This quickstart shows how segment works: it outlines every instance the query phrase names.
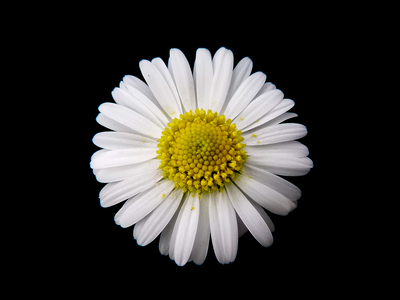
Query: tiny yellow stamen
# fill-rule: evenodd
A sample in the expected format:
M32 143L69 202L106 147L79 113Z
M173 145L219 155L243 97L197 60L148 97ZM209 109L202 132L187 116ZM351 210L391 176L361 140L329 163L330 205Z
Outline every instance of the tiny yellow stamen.
M247 158L247 153L243 150L247 144L240 143L245 139L241 135L241 131L237 129L236 124L232 123L231 119L226 120L225 116L214 113L210 110L196 109L195 112L190 111L172 120L164 130L161 137L158 142L157 158L161 160L159 168L163 170L163 177L174 181L177 188L181 188L185 191L195 191L199 194L206 191L218 190L235 178L235 173L242 171L243 165Z

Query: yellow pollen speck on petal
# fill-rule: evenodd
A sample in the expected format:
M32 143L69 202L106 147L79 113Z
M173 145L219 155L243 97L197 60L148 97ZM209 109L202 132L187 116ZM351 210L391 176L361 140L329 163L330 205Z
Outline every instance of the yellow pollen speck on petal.
M166 197L165 196L165 194L162 194L162 198Z
M251 137L257 137L257 135L256 134L252 134Z
M245 149L244 138L241 136L242 132L236 128L236 124L232 123L232 119L226 119L225 116L209 110L207 112L203 109L195 109L197 110L181 114L179 118L174 118L162 132L162 135L158 142L157 158L161 160L159 168L163 170L163 177L175 182L175 187L183 189L183 191L197 192L199 195L204 192L220 190L222 188L234 178L237 173L242 171L247 155Z

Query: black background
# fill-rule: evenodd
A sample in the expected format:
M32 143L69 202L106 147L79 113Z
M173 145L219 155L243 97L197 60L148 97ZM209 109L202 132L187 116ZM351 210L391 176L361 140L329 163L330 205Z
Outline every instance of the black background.
M189 282L192 275L207 274L204 280L217 281L224 278L232 279L231 285L240 284L242 278L252 278L257 286L267 285L272 280L289 284L305 279L304 289L310 289L317 281L319 286L324 285L324 276L332 272L340 261L341 250L337 245L338 233L333 219L332 186L327 178L330 164L327 158L332 148L326 111L329 105L331 87L329 70L335 63L332 59L332 42L313 27L298 29L293 24L283 29L279 26L273 27L261 27L254 31L249 24L233 28L224 23L216 25L216 29L200 28L185 30L184 24L162 27L153 32L148 28L119 26L86 27L76 36L74 44L65 45L76 59L69 67L75 69L74 76L68 79L78 92L72 101L80 109L70 111L74 118L70 129L71 137L80 145L70 153L76 157L76 178L70 180L68 197L73 197L73 204L67 208L69 214L67 224L60 225L66 228L64 246L69 254L59 254L69 263L79 270L80 276L107 280L128 276L126 280L139 277L164 280L170 276L176 276L176 281ZM113 102L111 92L127 73L141 78L139 60L160 57L167 62L170 48L178 48L183 51L192 67L198 47L208 48L212 54L222 46L232 50L234 54L235 64L246 55L253 60L253 72L262 71L267 75L267 79L284 92L285 97L295 101L295 106L290 110L299 116L287 121L306 125L309 134L300 140L308 147L315 167L305 176L286 178L301 189L302 195L297 208L286 216L279 216L269 213L276 227L273 245L265 249L248 233L240 238L236 261L227 265L219 264L213 252L211 241L207 257L203 265L198 266L191 262L182 267L177 266L169 257L160 254L158 248L158 238L146 247L139 246L133 238L133 227L124 229L115 224L113 217L122 204L107 208L100 207L98 195L104 184L97 182L89 166L91 155L99 149L90 141L97 132L108 130L96 123L97 109L102 102ZM333 30L327 36L335 36Z

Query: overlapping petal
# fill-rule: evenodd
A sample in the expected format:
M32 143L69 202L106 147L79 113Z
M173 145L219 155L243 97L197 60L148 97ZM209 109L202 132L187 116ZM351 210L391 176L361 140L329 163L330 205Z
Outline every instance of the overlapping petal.
M301 195L300 189L285 179L278 176L299 176L307 174L313 166L307 147L296 140L307 134L306 126L282 122L298 115L287 111L294 106L294 101L284 98L283 92L270 82L266 82L266 75L261 72L251 73L253 64L250 58L245 57L233 68L234 57L231 50L220 48L213 57L208 49L200 48L196 53L193 72L184 54L178 49L171 49L168 67L160 57L150 61L142 60L139 65L144 81L132 75L125 76L118 87L113 90L112 95L116 103L105 103L99 106L100 114L96 117L97 122L112 131L97 133L92 142L102 149L93 154L90 165L99 182L107 183L100 192L100 203L104 208L127 200L115 216L115 222L125 228L135 224L133 235L137 243L144 246L152 242L160 235L159 248L162 254L169 255L180 267L190 261L202 265L207 255L210 238L217 259L222 265L235 260L238 247L238 238L248 230L261 245L270 246L273 241L274 224L264 209L279 215L285 215L295 208ZM200 197L196 192L185 192L171 180L163 177L163 170L159 169L160 161L157 157L158 141L171 120L195 108L215 111L232 120L244 140L245 148L248 158L233 180L217 192L202 193Z

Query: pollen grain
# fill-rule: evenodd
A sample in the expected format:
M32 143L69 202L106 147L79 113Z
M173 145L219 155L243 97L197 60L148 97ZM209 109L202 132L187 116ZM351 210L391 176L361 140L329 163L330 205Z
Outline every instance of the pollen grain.
M172 120L164 130L158 144L157 158L161 160L159 168L163 170L163 176L175 182L175 187L181 188L185 191L196 191L200 193L214 190L218 190L235 178L235 174L243 170L243 165L247 157L244 148L246 144L241 143L244 139L241 135L241 130L236 130L236 126L230 119L226 120L224 115L220 115L215 112L196 109L194 113L190 111Z

